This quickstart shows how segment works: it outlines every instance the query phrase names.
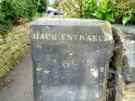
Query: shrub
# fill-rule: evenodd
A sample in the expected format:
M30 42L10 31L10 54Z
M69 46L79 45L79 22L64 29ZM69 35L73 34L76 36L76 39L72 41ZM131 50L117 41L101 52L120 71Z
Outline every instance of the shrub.
M47 8L47 0L40 0L38 8L38 12L45 12L45 11Z
M43 8L41 9L46 9L47 4L47 0L0 0L0 34L6 33L7 31L11 29L12 25L14 25L23 24L20 21L21 18L21 21L23 17L23 20L27 19L31 20L32 18L36 13L40 5Z
M135 13L135 1L133 0L119 0L115 2L113 6L114 7L113 11L115 15L115 20L119 23L127 24L127 23L131 24L132 22L134 25L135 21L135 15L134 17Z
M63 13L65 17L71 17L80 18L82 14L81 13L83 12L79 12L83 10L82 9L80 6L82 5L79 4L80 0L64 0L60 6L59 7L61 8L62 12Z
M60 0L54 0L54 4L53 2L52 7L55 7L53 8L57 9L60 3Z
M33 16L34 16L37 11L39 3L39 0L26 0L25 3L25 9L26 15L25 13L25 18L31 19L32 17Z
M67 17L84 18L95 18L103 20L106 20L112 23L116 23L125 24L123 25L128 24L135 23L135 1L133 0L64 0L61 6L63 14Z

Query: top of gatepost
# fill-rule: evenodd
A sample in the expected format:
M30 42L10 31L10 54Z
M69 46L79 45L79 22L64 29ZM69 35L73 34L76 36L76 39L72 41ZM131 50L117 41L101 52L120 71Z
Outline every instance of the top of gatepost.
M97 26L106 25L110 25L108 22L100 20L92 19L83 19L69 18L42 18L40 19L39 19L35 21L33 21L31 25L50 25L65 26Z

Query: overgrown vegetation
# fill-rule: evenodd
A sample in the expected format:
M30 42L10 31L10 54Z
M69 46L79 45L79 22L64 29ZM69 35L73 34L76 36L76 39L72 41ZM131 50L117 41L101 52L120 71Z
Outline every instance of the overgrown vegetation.
M0 0L0 34L6 33L6 32L12 28L12 25L17 25L22 24L28 21L29 20L31 20L36 13L37 15L37 11L41 13L46 9L47 4L47 0Z
M42 12L41 13L45 11L47 7L47 0L40 0L38 8L38 12Z
M62 0L54 0L54 2L51 6L55 8L56 10L59 5L61 1Z
M135 1L133 0L60 0L62 2L58 4L60 5L58 6L56 5L57 3L54 4L61 9L61 10L65 17L69 17L82 18L95 18L108 21L112 23L116 23L125 24L134 24L135 22ZM59 0L55 0L58 1L60 1Z

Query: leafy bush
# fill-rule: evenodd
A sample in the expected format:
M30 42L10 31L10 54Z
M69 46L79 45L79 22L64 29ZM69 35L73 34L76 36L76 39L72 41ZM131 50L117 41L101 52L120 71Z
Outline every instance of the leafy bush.
M63 14L67 17L84 18L95 18L103 20L106 20L112 23L121 23L125 25L126 24L131 24L135 23L135 1L133 0L64 0L61 5L60 8L62 8L62 10Z
M38 18L43 16L43 14L44 13L36 12L34 16L31 18L34 20Z
M40 0L40 2L38 8L38 12L44 12L46 10L47 6L47 0Z
M16 25L21 24L26 21L24 20L26 19L31 20L32 18L36 13L40 5L42 5L42 8L46 8L47 3L46 1L48 0L0 0L0 34L1 34L5 33L12 28L12 25ZM25 21L22 21L23 20Z
M126 24L129 23L133 23L134 25L135 21L135 1L133 0L119 0L117 1L116 1L113 7L114 7L113 11L115 15L115 20L120 23Z
M60 0L54 0L54 2L51 6L56 9L57 9L60 3Z
M37 11L39 3L39 0L24 0L26 4L25 3L26 7L25 5L25 10L26 14L25 12L25 18L27 18L31 19L32 17L33 16L34 16Z

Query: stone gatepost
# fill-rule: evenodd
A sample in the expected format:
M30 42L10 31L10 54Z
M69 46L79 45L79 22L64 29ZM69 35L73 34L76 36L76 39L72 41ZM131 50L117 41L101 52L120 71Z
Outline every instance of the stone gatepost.
M109 70L109 64L113 49L113 39L111 27L109 23L103 21L97 20L72 19L63 19L50 18L46 19L41 19L32 23L31 30L31 45L32 53L34 81L34 96L35 101L106 101L107 85L107 77L109 73L105 72Z

